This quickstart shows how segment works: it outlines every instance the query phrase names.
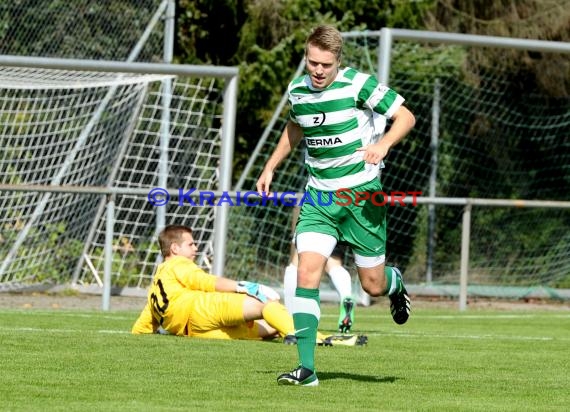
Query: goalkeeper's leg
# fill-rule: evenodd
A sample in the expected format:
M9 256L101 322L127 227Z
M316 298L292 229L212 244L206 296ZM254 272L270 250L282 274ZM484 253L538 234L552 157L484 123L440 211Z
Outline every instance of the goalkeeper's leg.
M194 338L209 339L240 340L257 340L278 337L278 331L272 327L264 320L257 320L255 321L246 322L239 325L222 327L220 329L216 329L203 332L193 332L189 336Z
M266 303L262 310L263 319L272 327L276 329L278 333L281 337L294 334L294 324L292 316L282 304L276 301L271 301Z

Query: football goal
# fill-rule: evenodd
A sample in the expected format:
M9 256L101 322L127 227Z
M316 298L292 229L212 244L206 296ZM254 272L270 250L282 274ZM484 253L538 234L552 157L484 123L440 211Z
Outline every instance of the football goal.
M212 256L214 245L221 247L218 258L224 255L225 242L215 242L216 232L223 238L227 230L224 225L227 208L193 207L178 203L175 197L158 207L151 197L151 189L160 189L165 200L170 194L163 192L170 188L213 190L230 190L236 106L237 68L0 56L0 222L0 290L19 290L71 283L80 288L102 290L106 257L113 287L119 289L133 288L144 290L150 281L159 256L156 240L157 231L167 222L186 224L192 227L204 253L198 262L214 267L218 264ZM108 223L106 209L109 199L114 203L112 244L106 249L105 235Z

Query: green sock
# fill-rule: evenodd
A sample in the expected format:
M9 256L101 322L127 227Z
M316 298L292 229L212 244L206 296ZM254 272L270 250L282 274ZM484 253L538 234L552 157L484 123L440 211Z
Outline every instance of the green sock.
M296 287L295 297L293 301L293 318L297 340L297 347L300 364L304 367L313 371L315 370L314 353L315 351L317 331L320 318L320 306L319 289L308 289Z
M389 295L400 292L403 286L403 281L399 271L395 270L391 267L385 266L384 272L386 277L386 290L384 294Z

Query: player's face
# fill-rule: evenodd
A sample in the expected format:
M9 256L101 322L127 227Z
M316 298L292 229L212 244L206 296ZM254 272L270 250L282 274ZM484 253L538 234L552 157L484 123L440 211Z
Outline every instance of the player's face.
M333 52L323 50L315 46L310 45L307 47L306 60L306 68L311 80L313 87L317 89L323 89L329 86L334 80L338 72L339 64L340 63Z
M187 233L183 233L182 237L182 241L179 243L175 243L172 245L174 254L180 256L186 257L191 260L194 260L197 252L197 247L191 234Z

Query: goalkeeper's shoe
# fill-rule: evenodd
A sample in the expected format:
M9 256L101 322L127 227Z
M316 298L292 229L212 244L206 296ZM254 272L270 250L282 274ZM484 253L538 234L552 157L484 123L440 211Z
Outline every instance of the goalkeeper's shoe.
M411 301L403 284L402 276L400 272L397 268L393 267L392 270L396 271L397 275L399 276L402 281L402 286L400 291L396 292L389 296L391 302L390 307L391 312L394 322L400 325L406 323L410 315L411 307Z
M318 386L319 382L317 376L314 371L300 366L290 372L280 375L277 379L278 385L288 385L311 386Z
M297 337L293 334L287 334L283 339L283 343L287 345L295 345L299 342L298 341ZM328 337L324 335L324 334L318 331L317 332L316 343L319 345L323 345L324 340Z
M318 342L319 346L362 346L368 344L368 339L366 335L331 335L322 340L322 342Z
M296 345L297 343L297 338L296 336L292 334L287 334L283 339L283 343L287 345Z
M339 327L338 329L340 333L349 333L354 320L354 311L355 303L353 299L349 297L343 299L341 305L339 319Z

